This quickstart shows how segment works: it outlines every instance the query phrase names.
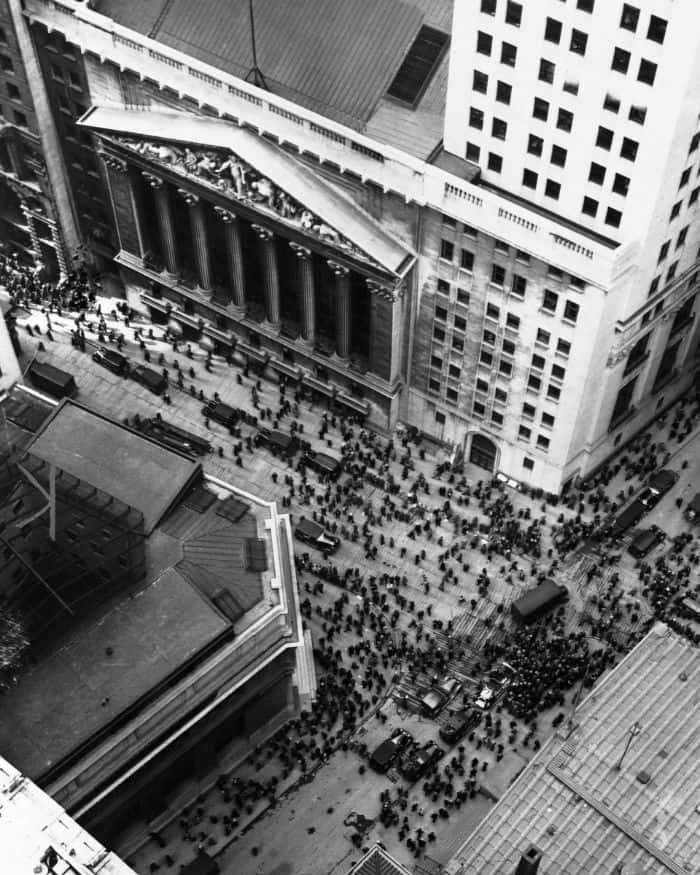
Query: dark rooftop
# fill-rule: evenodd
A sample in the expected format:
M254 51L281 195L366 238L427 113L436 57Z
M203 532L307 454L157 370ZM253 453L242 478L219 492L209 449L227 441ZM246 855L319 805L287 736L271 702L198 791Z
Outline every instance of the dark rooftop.
M56 466L143 513L146 533L150 533L186 486L201 470L200 464L184 455L168 449L107 418L68 399L62 403L29 445L28 450L32 456Z

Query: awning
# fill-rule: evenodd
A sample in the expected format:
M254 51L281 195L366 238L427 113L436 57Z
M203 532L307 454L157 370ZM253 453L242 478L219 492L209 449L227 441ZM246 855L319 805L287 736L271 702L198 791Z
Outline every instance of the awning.
M341 392L336 394L336 395L334 400L339 403L364 416L368 416L370 411L369 404L366 402L352 397Z
M93 130L116 133L130 138L193 144L229 150L258 171L288 195L326 223L393 276L404 276L415 262L415 253L392 236L341 189L321 177L311 169L273 143L245 128L226 120L163 110L133 110L112 106L94 106L80 119L79 124ZM281 219L296 228L299 223Z
M202 330L202 321L201 317L193 316L188 314L183 311L172 309L170 316L183 324L196 330Z
M307 374L305 374L302 379L302 384L315 391L327 396L333 398L335 394L335 388Z
M242 341L239 341L236 348L237 352L244 354L252 361L262 365L266 365L270 358L269 353L257 349Z
M297 380L301 380L301 369L293 366L283 361L271 358L269 362L270 366L279 372L293 379Z
M204 326L203 333L218 342L235 348L236 342L236 338L229 333L209 325Z
M151 295L144 292L140 296L143 303L152 308L164 314L168 314L171 308L168 306L168 302L155 298Z

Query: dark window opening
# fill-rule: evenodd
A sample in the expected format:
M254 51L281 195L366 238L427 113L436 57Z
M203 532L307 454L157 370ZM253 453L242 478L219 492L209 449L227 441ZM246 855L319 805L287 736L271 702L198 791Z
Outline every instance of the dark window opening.
M426 87L439 63L446 49L448 42L448 34L423 25L407 54L387 92L390 96L412 105L416 102Z

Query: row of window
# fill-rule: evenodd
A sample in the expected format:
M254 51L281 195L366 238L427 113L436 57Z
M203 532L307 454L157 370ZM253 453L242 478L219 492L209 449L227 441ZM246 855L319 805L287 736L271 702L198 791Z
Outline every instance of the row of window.
M522 5L511 0L507 0L505 12L505 23L516 26L520 26L522 19ZM481 12L495 17L497 10L497 0L481 0ZM587 13L592 13L594 10L594 4L595 0L577 0L576 8Z
M4 118L8 121L12 121L15 124L21 127L28 127L28 120L26 114L19 110L12 108L11 113L0 104L0 119Z

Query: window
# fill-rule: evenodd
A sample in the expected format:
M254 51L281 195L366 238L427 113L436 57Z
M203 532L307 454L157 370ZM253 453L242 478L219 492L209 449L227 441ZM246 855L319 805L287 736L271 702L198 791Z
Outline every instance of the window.
M523 408L522 413L525 418L534 418L536 411L535 406L527 402L523 404Z
M542 81L549 83L554 83L555 63L545 59L540 59L539 73L538 78Z
M547 121L549 108L549 103L543 99L535 97L533 107L533 117L543 121Z
M561 390L559 387L549 383L547 390L547 396L550 400L559 401L561 394Z
M570 51L581 55L585 55L587 43L588 35L580 30L574 29L572 31L570 43Z
M446 396L447 400L451 402L456 403L458 399L458 391L452 388L447 388L446 392Z
M468 142L467 141L465 154L466 160L476 163L479 161L480 155L480 148L478 145Z
M544 310L552 313L556 312L558 301L558 295L550 290L545 289L544 291L542 307Z
M484 416L485 412L485 408L484 404L475 401L473 407L473 411L474 415L480 416Z
M511 293L520 297L524 297L527 286L527 281L525 277L515 274L512 276Z
M443 321L447 321L447 311L444 307L436 306L435 311L435 318Z
M439 393L441 388L439 380L431 379L429 381L429 387L430 391Z
M512 356L515 352L515 346L514 342L508 339L504 339L502 342L502 353Z
M551 337L551 333L541 328L537 328L536 342L539 344L545 346L549 346Z
M494 392L494 396L495 400L502 403L506 403L507 399L507 393L503 388L497 387Z
M579 86L578 82L566 80L562 87L564 91L573 95L578 95L579 90Z
M483 129L484 115L483 111L471 106L469 116L469 126L480 130Z
M629 189L630 179L622 174L616 173L612 187L612 191L623 196L627 196Z
M557 353L563 355L568 356L571 350L571 346L570 342L560 338L557 342Z
M543 147L543 139L533 134L529 134L528 143L527 149L528 153L538 156L541 156Z
M660 281L660 276L656 276L652 281L649 288L648 297L650 297L656 293L658 289Z
M545 187L545 195L552 198L556 200L559 198L560 190L561 187L559 183L548 178Z
M431 355L431 366L438 369L438 370L442 369L443 361L440 357L436 355Z
M505 64L515 68L517 55L517 50L516 46L506 42L503 42L501 46L501 63Z
M488 85L488 76L482 72L475 70L473 74L473 90L482 93L486 93Z
M677 249L684 245L687 235L690 226L685 226L679 233L676 244L676 249Z
M678 201L673 207L669 217L669 221L672 221L679 215L682 204L682 201Z
M552 18L548 17L546 21L545 32L544 39L553 43L557 44L560 42L562 30L562 23Z
M657 68L658 65L646 59L641 59L637 77L638 81L653 86L655 79Z
M441 242L441 250L440 257L449 261L452 261L454 256L454 244L451 242L443 239Z
M457 224L456 220L452 217L443 214L441 218L442 218L442 225L449 227L456 228Z
M623 140L620 152L621 157L631 161L635 161L639 144L635 141L627 137L626 136Z
M492 269L491 280L492 283L499 286L503 286L505 279L505 269L499 265L493 265Z
M445 337L445 331L441 328L435 325L433 331L433 336L435 340L440 341L444 341Z
M487 381L481 378L477 378L476 383L476 390L483 393L488 393L489 389L489 385Z
M454 326L455 330L464 331L466 330L466 318L459 316L454 316Z
M493 355L489 350L482 349L480 353L480 362L486 365L491 365L493 362Z
M635 106L634 105L630 107L628 116L629 120L636 123L640 124L644 124L646 116L647 110L645 107Z
M550 428L554 426L555 420L554 416L551 413L543 412L541 416L541 421L543 426Z
M2 28L0 28L0 45L7 45L8 43L7 36L5 30Z
M696 187L691 191L688 202L689 206L697 202L698 198L700 194L700 187Z
M506 326L514 330L518 330L520 326L520 318L512 313L508 312L506 318Z
M651 331L637 341L629 352L626 362L624 371L624 375L626 375L639 366L648 356L648 347Z
M606 168L598 163L593 162L590 167L588 180L594 183L602 185L604 181L606 172Z
M489 170L494 171L492 172L500 173L502 169L502 157L495 153L489 153L488 157L488 161L487 165Z
M596 146L608 150L611 148L613 137L613 131L599 125L596 141Z
M691 168L686 168L681 175L678 188L679 189L686 185L689 179L691 171Z
M449 367L449 376L453 378L459 378L461 374L461 370L458 366L451 364Z
M439 411L435 411L435 422L438 424L444 424L446 420L445 414Z
M660 44L664 42L667 25L667 21L654 15L651 15L647 34L647 39L651 40Z
M495 118L492 121L492 129L491 133L493 137L503 140L507 139L506 138L507 130L507 123L501 119Z
M534 461L528 457L524 457L523 460L523 467L527 470L532 471L534 468Z
M21 127L27 127L28 125L27 117L24 113L14 109L13 114L15 124Z
M459 287L457 290L457 302L463 305L467 306L470 301L470 295L468 291Z
M506 376L512 376L512 364L502 358L499 362L499 372Z
M530 439L532 433L530 428L524 425L519 425L518 435L519 437L528 440Z
M476 229L466 224L463 224L462 229L463 233L468 236L472 238L477 239L478 233Z
M674 261L670 266L667 272L666 277L666 281L668 282L672 281L675 277L678 265L678 261Z
M593 217L597 216L598 205L599 207L599 202L591 197L585 196L583 200L582 211L584 214Z
M624 5L620 22L620 28L635 32L637 28L640 14L640 12L637 8L625 3Z
M592 13L594 9L594 0L577 0L577 9L588 13Z
M464 352L464 343L463 339L453 335L452 342L452 347L456 350L460 352Z
M21 97L20 90L12 83L7 82L6 85L6 89L8 94L11 99L20 101Z
M522 15L522 5L511 0L508 0L506 8L506 15L505 19L506 23L516 26L520 26Z
M470 251L462 248L460 258L460 266L464 269L470 271L473 269L474 261L474 254ZM467 301L468 303L468 293L464 293L467 294ZM458 300L459 298L459 291L458 293Z
M660 248L659 253L657 260L657 264L664 260L668 253L670 245L670 241L666 241Z
M492 330L486 329L483 333L482 338L482 342L490 346L495 346L496 340L496 335Z
M477 37L477 45L476 52L489 56L491 55L493 38L490 35L478 30Z
M517 248L516 253L516 259L524 263L529 264L530 262L530 255L526 252Z
M557 145L553 145L551 153L551 163L560 167L565 167L567 155L567 150Z
M499 80L497 83L496 96L496 100L508 105L511 101L512 87L508 84Z
M536 188L538 179L538 174L533 171L528 169L524 169L523 174L522 184L527 187L534 189Z
M540 434L538 435L536 443L539 448L546 450L549 448L550 442L549 438L545 436Z
M498 252L507 256L510 254L510 249L508 244L500 239L496 238L494 244L494 251Z
M627 71L629 66L631 55L629 51L616 47L614 50L611 66L612 70L625 74Z
M558 112L557 123L557 128L569 132L571 131L573 122L573 113L565 109L560 108Z
M687 325L688 325L693 318L693 308L695 300L695 296L692 296L684 302L675 315L670 331L671 336L675 334Z
M563 381L566 373L565 368L558 364L553 364L551 371L551 377L558 380Z
M616 98L609 94L606 94L604 101L603 108L608 111L615 113L618 113L620 108L620 101Z
M532 367L539 370L543 370L545 366L545 358L538 354L533 354L532 359Z
M449 38L447 33L424 25L420 29L388 89L387 94L410 105L413 105L426 86L441 58Z
M491 303L487 303L486 316L494 320L498 320L500 316L500 309L495 305Z
M488 14L494 16L496 13L496 0L481 0L481 13Z
M450 293L450 284L446 280L442 279L438 279L437 284L437 291L442 294L449 295Z
M635 377L622 387L619 392L614 406L611 418L611 424L618 422L621 418L627 414L630 409L635 387L637 381L637 377Z
M564 310L563 319L575 323L578 317L580 308L578 304L574 302L567 300L565 306Z
M531 374L528 378L527 386L534 391L540 391L542 384L541 378L535 375Z
M700 143L700 133L697 133L692 137L689 149L689 154L695 151Z
M606 224L616 228L620 226L622 215L620 211L613 208L608 208L606 212L605 221Z
M0 55L0 69L5 72L11 73L14 72L14 67L11 58L3 54L4 55Z

